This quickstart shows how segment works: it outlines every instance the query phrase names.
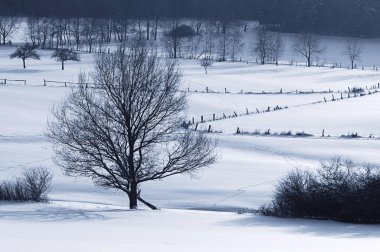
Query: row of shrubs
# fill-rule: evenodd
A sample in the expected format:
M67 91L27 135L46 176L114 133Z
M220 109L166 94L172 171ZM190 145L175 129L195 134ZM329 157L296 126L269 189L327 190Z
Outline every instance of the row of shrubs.
M5 181L0 183L0 200L5 201L32 201L39 202L46 201L47 197L50 187L52 178L52 174L48 170L44 168L32 168L24 170L21 176L17 178L13 181Z
M260 212L265 215L281 217L302 218L319 219L358 223L380 223L380 173L378 167L369 164L361 165L350 160L344 159L339 156L327 162L322 162L318 170L314 172L295 170L289 173L285 178L280 181L275 190L273 201L268 205L262 207Z

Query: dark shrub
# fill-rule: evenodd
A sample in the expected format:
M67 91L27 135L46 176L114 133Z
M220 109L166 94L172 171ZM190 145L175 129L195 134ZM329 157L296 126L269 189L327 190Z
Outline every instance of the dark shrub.
M370 165L360 165L351 161L337 157L328 162L321 162L320 168L314 173L297 170L291 172L283 179L280 182L276 188L273 200L270 205L261 208L261 213L265 215L269 215L281 217L290 217L320 219L328 219L348 222L363 223L380 223L380 173L378 169Z
M26 169L21 176L14 181L5 181L0 184L0 200L15 201L32 201L39 202L47 200L47 194L49 191L52 178L52 174L48 170L44 168L33 168L29 169Z

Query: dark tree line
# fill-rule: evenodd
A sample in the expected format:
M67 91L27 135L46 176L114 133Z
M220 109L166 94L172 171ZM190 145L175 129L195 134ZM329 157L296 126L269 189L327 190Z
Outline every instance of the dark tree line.
M315 33L335 35L378 36L380 32L380 28L377 24L380 20L380 4L378 0L289 0L191 0L184 1L174 0L46 0L0 0L0 15L15 15L45 17L91 17L114 18L138 18L142 20L148 20L149 24L154 28L154 20L165 18L190 18L214 20L257 20L268 28L290 32Z
M257 19L260 20L260 23L273 29L288 32L294 32L317 33L329 35L346 35L366 37L378 36L380 33L380 28L378 24L380 20L380 2L376 0L288 0L284 1L280 0L256 0L260 4L256 7L258 11Z

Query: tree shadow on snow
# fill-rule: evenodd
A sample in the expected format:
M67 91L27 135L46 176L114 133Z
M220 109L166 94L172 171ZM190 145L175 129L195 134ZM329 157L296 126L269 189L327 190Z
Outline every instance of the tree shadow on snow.
M380 225L376 225L354 224L337 222L333 221L317 220L296 219L292 219L269 217L251 214L247 214L235 221L228 222L227 225L239 225L247 227L258 227L271 228L286 229L287 232L300 233L307 235L326 236L334 236L342 238L357 238L380 237Z
M1 209L5 204L0 205L0 220L20 220L48 222L53 221L75 221L98 220L106 220L111 218L109 213L124 212L127 210L121 209L101 209L97 210L91 209L75 209L71 208L44 206L40 207L31 207L26 204L24 208L21 204L7 204L5 209ZM17 208L12 208L15 206Z

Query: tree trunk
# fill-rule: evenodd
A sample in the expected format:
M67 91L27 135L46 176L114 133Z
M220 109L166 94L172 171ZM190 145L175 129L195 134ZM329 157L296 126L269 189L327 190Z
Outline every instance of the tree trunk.
M157 36L158 24L158 19L156 16L155 21L155 26L154 30L155 28L154 33L154 40L156 41L157 40Z
M352 64L351 69L354 69L354 61L351 61L351 66Z
M149 42L150 38L150 20L147 20L146 27L146 38Z
M128 195L129 197L130 209L137 209L138 205L137 206L138 195L137 184L135 183L131 183L131 187L130 191Z
M23 67L25 70L26 66L25 63L25 59L21 59L23 60Z
M308 67L311 67L311 59L309 57L307 60Z
M62 70L64 70L64 61L60 62L62 63Z

